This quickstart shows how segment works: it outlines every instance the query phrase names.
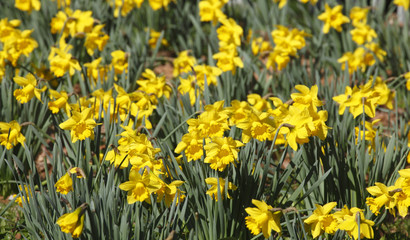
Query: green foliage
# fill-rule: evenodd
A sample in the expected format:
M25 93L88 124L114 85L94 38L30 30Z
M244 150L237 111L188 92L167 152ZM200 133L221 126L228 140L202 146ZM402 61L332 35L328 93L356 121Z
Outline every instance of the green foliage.
M324 9L324 4L312 5L290 0L282 10L271 0L233 1L225 6L224 13L243 27L242 45L238 52L245 66L234 73L225 71L218 79L218 86L205 86L203 96L196 95L197 102L191 107L189 96L178 93L179 78L167 79L173 91L170 98L160 97L154 113L149 119L154 126L151 130L142 124L138 131L147 135L154 146L161 150L156 156L164 166L167 185L176 179L184 182L180 188L186 196L181 203L175 198L170 206L150 195L151 204L145 202L127 203L127 193L118 187L128 180L131 167L120 169L106 161L108 152L118 147L119 135L132 117L121 120L119 110L110 104L110 109L98 109L99 117L94 120L99 124L94 130L94 138L72 143L70 131L61 129L58 125L69 118L65 113L52 114L48 107L49 90L41 94L43 103L35 99L25 104L18 103L11 92L19 87L12 80L18 70L9 65L0 87L0 120L6 122L27 123L21 131L26 138L25 145L8 150L0 145L0 195L7 196L15 191L23 200L23 208L11 202L0 208L0 238L10 239L18 233L29 239L72 239L71 235L62 232L56 221L61 215L73 211L83 203L88 203L81 239L170 239L239 239L264 239L262 233L255 236L245 227L246 208L252 207L252 199L263 200L274 207L284 209L281 221L282 234L273 234L269 239L311 239L311 232L303 221L316 209L315 205L335 201L340 209L343 205L365 209L366 217L376 222L375 230L379 228L388 235L392 225L386 217L385 208L379 216L373 215L366 204L366 198L371 196L365 189L379 181L391 186L399 176L398 170L405 168L409 152L407 143L409 112L400 110L409 108L409 96L402 74L410 70L410 52L408 26L390 22L395 10L394 4L387 5L385 13L378 7L370 11L369 22L378 34L378 42L387 53L386 59L363 72L359 70L350 75L347 69L343 71L337 59L356 48L350 33L352 26L346 24L342 32L333 31L323 35L321 22L316 18ZM55 79L59 85L53 88L51 82L44 83L49 89L64 90L71 93L69 100L80 105L80 97L89 97L94 90L86 74L85 64L101 56L104 64L110 64L112 51L120 49L130 54L128 72L115 78L113 71L109 72L106 82L97 82L97 88L112 90L115 82L129 93L138 90L136 80L140 78L145 69L166 66L180 51L189 50L199 63L215 66L213 55L218 52L217 26L199 21L198 1L178 0L165 8L154 12L146 2L126 16L113 17L113 8L103 0L72 0L72 9L92 10L93 17L101 22L110 39L104 50L91 57L82 46L85 39L71 39L73 58L78 59L83 70ZM260 141L253 139L240 149L236 166L231 165L221 173L212 169L203 160L189 161L183 152L181 158L174 152L183 135L188 132L188 119L196 118L204 111L204 106L225 99L225 108L235 99L244 101L250 93L278 97L286 102L298 84L308 86L319 85L318 97L326 103L321 109L327 111L329 131L324 141L314 136L295 151L288 146L274 145L272 141ZM368 151L369 142L359 138L356 142L355 127L364 126L364 122L370 119L363 114L355 119L347 110L340 116L338 104L331 98L344 93L345 87L366 82L373 75L389 79L389 88L396 92L394 110L378 107L378 113L389 115L387 123L378 128L373 151ZM23 20L20 29L35 29L32 35L40 45L18 68L20 77L34 70L30 64L48 66L48 54L60 36L50 33L50 21L59 12L54 2L43 0L41 10L29 14L15 9L12 1L0 2L0 17ZM311 35L306 38L307 43L281 72L267 69L259 56L254 56L246 38L248 31L267 34L268 40L273 43L270 33L278 25L301 29ZM225 178L238 187L236 191L228 191L231 199L218 187L218 202L205 193L209 188L205 181L208 177ZM73 166L83 169L85 178L73 178L73 190L66 195L56 192L55 183ZM401 231L382 237L396 240L408 235L408 224L401 220L393 224ZM147 44L150 36L146 28L162 32L154 49ZM35 166L43 148L48 152L44 158L44 174ZM343 11L346 16L354 4L365 6L365 1L345 1ZM233 126L226 135L241 140L241 130ZM339 230L331 239L347 239L346 233ZM169 42L168 46L160 45L162 38ZM111 109L117 121L110 121ZM28 186L28 192L17 186ZM16 212L25 218L15 218ZM113 96L115 101L119 101L119 96ZM404 16L409 19L408 10Z

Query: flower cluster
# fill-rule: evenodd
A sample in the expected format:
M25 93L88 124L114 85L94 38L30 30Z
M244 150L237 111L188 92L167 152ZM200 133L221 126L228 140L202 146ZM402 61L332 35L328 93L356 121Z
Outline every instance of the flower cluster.
M50 63L50 69L56 77L61 77L68 72L71 76L77 71L81 70L78 60L74 59L70 51L74 47L71 45L66 43L69 37L73 38L84 39L84 46L91 57L95 54L95 50L102 51L110 37L102 31L105 25L101 24L93 25L99 21L94 19L91 11L72 10L71 8L65 8L64 11L59 11L55 17L51 21L51 33L56 34L60 34L59 45L58 47L52 47L48 59Z
M356 28L350 31L353 41L359 45L353 52L348 52L344 53L342 57L338 59L338 62L342 64L341 67L343 71L347 65L349 73L351 74L359 69L364 72L368 66L373 66L376 62L376 58L381 62L383 62L386 55L386 52L380 48L379 44L372 40L377 39L377 35L374 29L367 25L367 17L368 9L364 8L357 7L353 7L350 12L350 17L352 21L352 25Z
M266 65L267 68L272 67L280 71L287 65L290 60L290 57L293 56L293 57L297 56L297 50L301 49L306 45L305 41L305 37L310 36L302 30L294 29L290 30L284 26L278 25L276 29L271 32L272 38L275 45L274 49L269 55Z
M369 193L376 197L370 197L366 198L366 203L370 208L370 209L376 216L380 213L380 209L384 206L386 210L390 210L388 211L395 216L397 207L399 215L403 217L403 218L407 216L410 205L410 169L404 169L398 171L400 176L395 182L393 186L387 186L380 182L376 182L375 185L367 188L366 189Z
M10 149L17 145L19 143L24 146L25 138L23 134L21 132L21 125L16 121L14 120L8 123L6 122L0 122L0 145L2 145L6 147L6 149Z
M220 19L221 26L217 30L217 34L219 41L219 52L213 55L213 58L217 60L217 66L224 72L231 71L234 75L237 67L243 68L243 63L240 57L238 57L237 47L241 46L241 38L243 34L243 30L241 26L236 23L234 19L230 18L229 19L223 18L225 19Z
M121 137L118 141L119 146L114 149L107 152L105 160L110 162L114 167L122 169L127 168L130 164L132 165L129 176L129 181L123 183L119 185L120 189L128 192L127 199L128 203L132 204L138 201L141 202L145 201L151 203L150 194L157 194L157 202L164 200L166 206L170 206L175 198L177 203L181 202L185 197L182 192L178 187L183 184L183 181L175 180L167 184L165 181L165 171L162 159L158 159L155 155L161 150L158 148L154 148L152 144L145 134L139 133L132 128L132 121L129 126L121 126L124 130L120 135Z
M198 65L195 58L188 55L188 51L182 51L179 55L174 61L174 70L173 72L174 76L180 76L180 83L178 87L178 92L183 95L188 94L190 101L191 105L194 105L197 99L202 96L205 86L205 82L208 86L212 85L217 86L217 77L221 75L222 71L220 68L207 65L206 64ZM181 76L185 73L189 73L189 75Z
M200 20L203 22L212 22L214 26L215 25L222 20L227 18L225 14L224 14L222 10L223 6L230 0L201 0L198 5L199 5L199 10Z
M128 204L132 204L136 202L142 202L144 201L151 204L151 200L150 196L153 194L156 194L158 203L164 200L165 205L168 207L175 201L177 204L183 201L185 197L184 192L177 188L183 184L183 181L175 180L168 184L159 175L149 170L151 168L147 167L148 168L141 169L142 175L136 168L132 168L129 174L129 181L120 184L119 188L124 191L127 191L127 200Z
M5 73L5 68L7 61L11 63L11 65L15 67L18 65L18 61L22 55L28 57L38 45L37 41L30 36L34 30L24 30L22 31L16 28L21 24L20 20L9 20L6 18L0 20L0 41L2 48L0 48L0 83Z
M313 213L313 214L303 221L310 227L313 238L316 238L325 232L326 233L331 235L335 234L337 230L342 230L346 231L348 235L356 240L364 237L369 238L373 238L374 236L373 228L374 222L365 218L363 210L355 207L349 209L346 205L343 208L332 213L330 212L336 207L337 203L335 202L331 202L322 206L316 203L316 208Z
M396 92L390 90L386 83L379 77L374 78L372 77L365 85L355 86L352 88L346 85L345 92L346 93L333 97L333 100L339 103L339 114L342 115L347 107L349 107L349 111L355 118L364 112L368 116L371 118L375 117L376 107L379 105L385 105L388 109L393 109L393 100Z
M133 9L137 8L141 8L142 4L143 4L144 0L106 0L109 4L110 6L114 8L114 17L116 18L120 16L124 17L128 15ZM149 6L155 11L159 10L159 9L163 8L167 10L169 4L172 2L176 3L176 0L148 0Z
M155 155L161 150L154 147L145 134L139 133L132 128L132 121L130 126L121 126L124 130L120 135L121 137L118 141L119 146L107 152L105 159L118 168L127 168L131 162L132 167L138 171L145 167L149 167L152 171L157 172L161 172L162 166L162 161L156 160Z

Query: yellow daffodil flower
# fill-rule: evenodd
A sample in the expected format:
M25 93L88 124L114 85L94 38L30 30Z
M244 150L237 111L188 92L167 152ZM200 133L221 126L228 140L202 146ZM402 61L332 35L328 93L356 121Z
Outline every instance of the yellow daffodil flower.
M204 148L206 152L206 157L204 160L205 163L210 163L211 168L219 171L223 171L227 165L236 161L238 157L239 147L244 146L244 144L239 141L235 140L230 137L214 137L211 142L206 144Z
M211 177L213 178L206 178L205 180L206 184L207 184L212 186L207 190L206 194L207 194L213 199L216 201L218 201L218 180L219 182L219 187L221 195L221 198L224 199L225 195L230 199L231 197L228 192L228 190L236 190L237 188L238 187L233 184L234 183L228 182L228 189L225 190L226 181L222 178L215 178Z
M77 140L86 140L84 139L89 138L93 139L94 137L94 128L97 124L93 118L92 119L92 115L91 108L86 108L81 112L73 111L71 118L70 118L64 122L59 125L60 128L66 130L71 130L71 139L74 144Z
M221 9L225 5L224 1L218 0L201 0L198 5L199 5L199 11L200 21L204 22L208 22L210 21L215 25L223 19L224 19L228 18L226 16Z
M304 220L304 222L310 226L313 238L315 238L322 234L324 232L331 234L335 233L338 225L335 217L331 214L330 213L337 204L336 202L331 202L322 206L318 204L315 204L316 208L311 216Z
M6 122L0 122L0 145L1 145L5 146L8 150L12 148L18 144L19 143L24 146L25 139L24 135L22 135L21 131L21 127L18 123L18 122L14 120L8 123Z
M66 195L69 192L73 190L73 182L71 177L68 171L65 175L64 175L55 183L56 191L61 193L62 194Z
M174 59L173 63L174 67L173 72L173 76L176 77L180 75L182 73L187 73L191 71L193 67L196 63L196 59L194 57L190 56L188 56L188 50L187 50L179 53L177 58Z
M372 227L374 224L374 222L365 218L364 215L363 210L355 207L354 207L350 209L351 215L345 215L344 217L344 221L338 225L340 230L345 230L349 236L354 238L355 240L365 238L373 239L374 237L374 233ZM360 227L360 237L359 234L359 225Z
M245 218L247 228L251 231L253 235L258 235L261 231L266 239L271 236L272 230L279 233L281 232L280 221L282 215L282 211L278 211L272 212L273 207L267 204L263 201L258 201L260 200L253 199L251 203L257 207L255 208L248 207L244 210L250 215Z
M79 206L75 211L71 213L67 213L58 218L57 222L56 222L60 227L62 232L69 233L71 234L73 238L79 238L82 232L84 225L84 220L85 214L84 216L85 207Z
M54 99L54 101L52 101L48 102L48 106L49 108L52 112L54 114L58 113L61 110L59 109L64 109L67 114L70 115L70 106L68 103L68 96L67 92L63 91L59 92L51 89L49 89L50 93L50 99Z
M112 59L111 64L114 69L116 75L117 74L122 74L123 72L128 73L128 54L121 50L117 50L111 53Z
M100 24L102 25L97 25L93 27L91 32L86 34L86 39L84 43L85 48L86 47L88 55L93 56L94 54L94 50L97 49L100 51L102 51L106 44L109 39L109 36L103 32L102 31L104 24Z
M34 96L41 102L42 102L41 97L41 92L45 91L47 87L45 86L44 86L40 89L36 88L37 84L37 81L35 77L30 73L25 77L17 76L13 78L14 82L18 84L20 86L24 88L20 89L16 89L13 94L20 103L26 103L31 100Z
M129 181L120 184L119 187L122 191L127 191L127 200L128 204L132 204L138 201L141 202L145 201L150 203L150 195L158 190L162 187L159 181L154 177L152 172L146 173L142 175L137 171L131 169L129 176Z
M73 46L69 44L67 44L63 41L60 41L60 47L58 48L52 47L48 59L50 63L50 69L56 77L62 77L67 71L71 77L73 74L74 76L75 70L80 71L81 69L78 60L74 59L72 55L72 54L69 53Z
M243 30L242 27L237 24L236 24L235 20L230 18L231 19L222 19L220 20L222 25L217 29L218 39L223 42L227 45L232 44L235 46L240 46L241 44L241 39L240 39L243 34Z
M350 31L350 32L352 36L352 40L358 44L361 45L367 42L370 42L374 39L372 38L377 38L377 34L374 29L372 29L369 25L360 23L357 23L354 29Z
M367 8L363 8L356 6L354 6L350 11L350 18L352 21L352 25L355 26L358 24L366 24L367 22L367 16L369 9Z
M25 11L31 13L32 9L33 10L39 11L41 7L41 3L40 0L15 0L15 7L22 11Z
M398 6L399 6L403 7L406 11L409 9L410 4L410 0L394 0L394 2L392 2Z
M331 8L326 2L325 7L325 12L319 15L318 19L324 22L323 31L324 35L328 33L331 27L341 33L342 29L341 25L350 21L348 17L344 16L342 13L343 6L342 5L338 5L333 8Z

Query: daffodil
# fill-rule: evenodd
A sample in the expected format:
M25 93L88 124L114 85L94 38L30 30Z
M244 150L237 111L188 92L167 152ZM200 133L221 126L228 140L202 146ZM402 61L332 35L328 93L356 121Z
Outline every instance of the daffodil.
M78 60L74 59L72 55L72 54L69 53L73 46L69 44L66 44L64 40L60 41L60 47L58 48L52 47L48 59L50 63L50 69L56 77L62 77L67 71L71 77L73 74L74 76L75 70L80 71L81 69Z
M205 163L210 163L211 168L219 171L223 171L229 163L233 163L237 160L239 151L238 148L245 145L239 141L235 140L230 137L214 137L211 142L206 144L204 148L206 152L206 157L204 160Z
M369 25L360 23L357 23L354 29L350 31L350 32L352 36L352 40L358 44L361 45L367 42L370 42L374 39L372 38L377 38L377 34L374 29L372 29Z
M367 16L369 9L365 8L357 7L359 6L354 6L350 11L350 18L352 21L352 25L355 26L358 24L366 24L367 20Z
M393 214L395 213L394 208L397 204L397 200L394 196L397 192L398 191L393 191L397 188L394 186L390 186L388 187L382 183L376 182L375 185L367 188L366 189L370 194L376 197L377 198L374 198L370 197L366 198L366 203L370 208L370 209L376 216L380 213L379 209L384 206L387 209Z
M226 16L221 9L224 5L224 1L218 0L201 0L198 5L199 5L199 12L200 20L203 22L207 22L211 21L215 26L220 20L228 18Z
M266 63L266 67L268 68L273 67L271 68L276 69L279 71L286 67L290 60L289 54L281 49L275 48L274 51L273 51L269 54L268 59Z
M165 204L168 208L171 205L175 198L176 198L176 204L180 203L184 200L185 196L183 191L181 191L178 187L182 185L185 182L178 180L173 181L169 184L167 184L163 181L157 176L156 175L157 181L161 184L161 188L156 191L157 196L157 200L158 202L162 201L163 198L164 200Z
M0 122L0 145L1 145L5 146L8 150L12 148L18 144L19 143L24 146L25 138L23 134L21 132L21 127L17 121L14 120L8 123L6 122Z
M30 199L33 195L33 194L29 186L25 185L24 186L24 191L23 188L20 184L19 186L20 196L18 196L14 194L13 197L20 207L23 207L23 203L29 203ZM22 192L25 191L25 194ZM17 198L15 198L16 196Z
M66 174L65 174L55 183L56 191L59 192L64 195L73 190L73 182L71 177L68 171Z
M3 43L3 48L0 54L4 56L1 57L11 62L11 63L15 68L18 64L17 63L21 56L23 55L27 57L32 53L34 49L38 47L37 41L30 36L33 30L27 30L21 31L16 28L13 32L6 37Z
M104 26L102 23L101 25L97 25L93 27L91 32L86 34L86 37L84 45L87 49L87 53L91 56L94 54L94 50L99 49L97 50L102 51L106 44L109 39L109 36L103 32L102 31L102 30Z
M264 98L259 95L260 94L249 94L247 97L247 101L251 107L257 111L258 112L264 112L270 109L270 105L268 101Z
M206 178L205 181L208 185L211 185L211 188L208 189L206 193L207 194L213 199L215 199L215 201L218 201L218 180L219 182L219 187L221 195L221 198L224 199L226 193L227 198L231 198L231 197L228 192L228 190L236 190L237 188L233 183L229 182L228 183L228 189L225 189L226 182L225 179L221 178L215 178L211 177L213 178Z
M40 0L15 0L15 7L22 11L25 11L31 13L32 9L33 10L39 11L41 7L41 3Z
M261 53L263 53L271 50L272 48L272 47L269 41L265 41L262 37L254 38L251 44L252 52L255 56Z
M71 3L71 0L52 0L53 2L57 2L57 6L59 9L62 8L70 7Z
M343 222L339 224L338 228L341 230L345 230L349 236L354 238L355 240L365 238L373 239L374 238L374 234L372 226L374 225L374 222L365 218L364 215L363 210L355 207L354 207L350 209L351 215L346 215L344 216L344 220Z
M387 54L386 51L383 50L378 43L372 42L370 43L365 44L365 48L371 51L376 57L380 62L383 62ZM370 66L374 64L374 61L371 61L370 57L367 57L370 59L368 63Z
M217 66L224 72L231 71L234 75L236 71L236 67L243 68L243 63L237 52L236 47L233 43L228 45L223 46L225 47L221 47L219 52L214 54L213 58L217 60Z
M160 9L163 8L164 8L166 11L168 6L171 2L175 2L175 0L148 0L148 2L151 8L155 11Z
M145 69L145 70L142 74L142 78L136 81L139 86L138 90L142 91L148 94L152 94L153 99L154 98L160 98L164 96L169 99L172 89L170 85L166 83L164 75L159 77L150 69Z
M106 81L108 74L108 67L104 65L101 65L102 57L95 59L91 62L87 63L84 64L84 66L87 70L87 76L93 85L95 85L97 82L98 81L102 83ZM105 102L106 104L108 103L106 102Z
M226 109L228 110L229 114L229 125L232 126L238 124L238 123L246 121L251 113L251 108L248 102L244 101L232 100L231 103L231 107L227 107Z
M94 128L97 124L93 118L92 119L92 115L91 108L86 108L81 112L73 111L72 116L67 120L59 125L60 128L66 130L71 130L71 139L74 144L77 140L86 140L84 139L89 138L93 139L94 137Z
M183 136L181 141L178 144L174 151L176 153L181 153L183 150L187 157L187 161L198 160L203 156L203 138L199 136L198 132L194 131L191 131Z
M85 214L84 214L86 206L86 205L83 204L82 206L78 207L75 211L71 213L67 213L59 217L56 223L60 226L62 232L69 233L71 234L73 238L79 238L82 232L84 225L84 220Z
M342 13L343 6L342 5L338 5L333 8L331 8L326 2L325 7L325 12L319 15L318 19L324 22L323 31L326 35L329 31L331 27L335 29L339 32L342 30L341 25L350 21L348 17L344 16Z
M47 87L45 86L44 86L40 89L36 88L37 84L37 81L35 77L30 73L25 77L17 76L13 78L14 82L15 82L20 86L24 88L20 89L16 89L13 94L20 103L26 103L31 100L34 96L41 102L42 102L41 97L41 92L45 91Z
M283 120L284 125L280 128L279 133L282 134L286 134L286 141L292 149L296 151L298 148L298 143L300 144L309 142L310 130L314 130L315 126L313 122L313 119L307 107L302 110L294 106L289 106L289 113Z
M52 112L54 114L58 113L61 110L59 109L64 109L67 114L69 115L70 113L70 109L71 109L68 103L68 96L67 92L63 91L60 92L50 89L50 98L55 100L53 101L48 102L48 106L49 108Z
M287 4L287 0L274 0L275 3L279 2L279 6L278 4L279 9L281 9Z
M188 50L187 50L179 53L177 58L174 59L173 64L174 65L173 76L176 77L180 75L181 73L185 73L190 72L196 63L196 59L193 57L188 55Z
M156 46L159 39L161 35L161 32L160 32L150 29L149 35L150 33L150 39L148 41L148 45L149 45L151 49L155 49ZM168 46L169 45L168 41L164 38L162 38L160 44L160 45L164 46Z
M196 76L197 84L201 87L199 88L203 89L205 85L205 77L208 86L211 85L217 85L217 77L221 75L223 71L219 68L207 65L195 65L194 67L194 71Z
M128 54L121 50L116 50L111 53L112 59L111 66L114 68L115 74L122 74L123 72L128 73Z
M316 208L313 213L313 214L308 217L308 218L303 221L310 226L313 238L317 237L324 232L331 234L335 233L338 225L336 219L330 213L337 204L336 202L331 202L322 206L318 204L315 204Z
M306 45L305 38L306 37L311 36L302 30L299 30L295 28L294 29L290 29L286 27L281 25L277 25L275 31L274 29L271 33L273 41L275 44L275 50L278 51L286 52L288 55L292 56L296 56L296 52L301 49Z
M274 137L276 128L276 124L273 118L266 112L253 112L248 115L247 119L236 124L236 128L242 129L242 142L246 143L250 141L252 138L256 139L260 141L270 140L272 141Z
M406 11L409 9L410 4L410 0L394 0L394 2L392 2L398 6L399 6L403 7Z
M187 78L188 79L180 78L180 84L178 87L178 92L182 94L183 95L188 94L191 106L193 106L195 103L198 97L202 95L203 89L200 85L197 84L197 81L195 77L191 75L188 75Z
M317 107L319 107L323 105L323 101L319 100L317 95L318 93L318 86L316 85L312 86L310 90L307 86L301 85L297 85L296 84L295 89L299 91L301 93L295 93L291 94L291 97L294 102L293 106L297 107L301 109L306 108L310 108L315 111L317 110Z
M299 0L303 3L311 2L310 3L311 5L315 5L318 1L319 0Z
M202 138L209 137L217 136L222 137L225 131L229 129L228 120L228 114L226 110L223 110L224 100L213 103L213 105L209 105L205 106L205 111L196 119L189 119L187 122L189 126L188 130L189 132L193 131L197 131Z
M222 25L217 29L218 39L226 44L226 45L233 44L236 46L240 46L241 45L241 41L240 39L243 33L243 31L242 27L237 24L236 24L235 20L230 18L231 19L222 19L220 20Z
M406 72L408 73L405 73L404 78L405 76L406 82L406 87L409 92L410 90L410 72Z
M127 200L128 204L132 204L138 201L141 202L145 201L150 203L150 195L158 190L162 187L160 183L157 178L152 175L152 172L146 173L142 175L137 171L131 169L129 176L129 181L120 184L119 187L122 191L127 191Z
M263 201L258 201L260 200L253 199L251 203L257 207L255 208L248 207L244 210L250 215L245 218L247 228L251 231L253 235L257 235L262 231L264 238L268 238L271 236L272 230L280 234L281 230L280 223L280 219L282 215L281 211L273 211L273 207L267 204Z

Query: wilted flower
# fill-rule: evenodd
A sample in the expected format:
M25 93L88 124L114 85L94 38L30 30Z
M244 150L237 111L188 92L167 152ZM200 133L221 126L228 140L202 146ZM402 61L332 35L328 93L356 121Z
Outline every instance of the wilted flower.
M68 171L65 175L64 175L55 183L56 191L59 192L64 195L73 190L73 182L71 177Z
M78 238L81 234L83 229L84 223L84 217L85 217L84 213L85 209L88 205L84 204L79 207L73 212L71 213L67 213L58 218L57 222L56 222L60 227L62 232L69 233L71 234L73 238Z

